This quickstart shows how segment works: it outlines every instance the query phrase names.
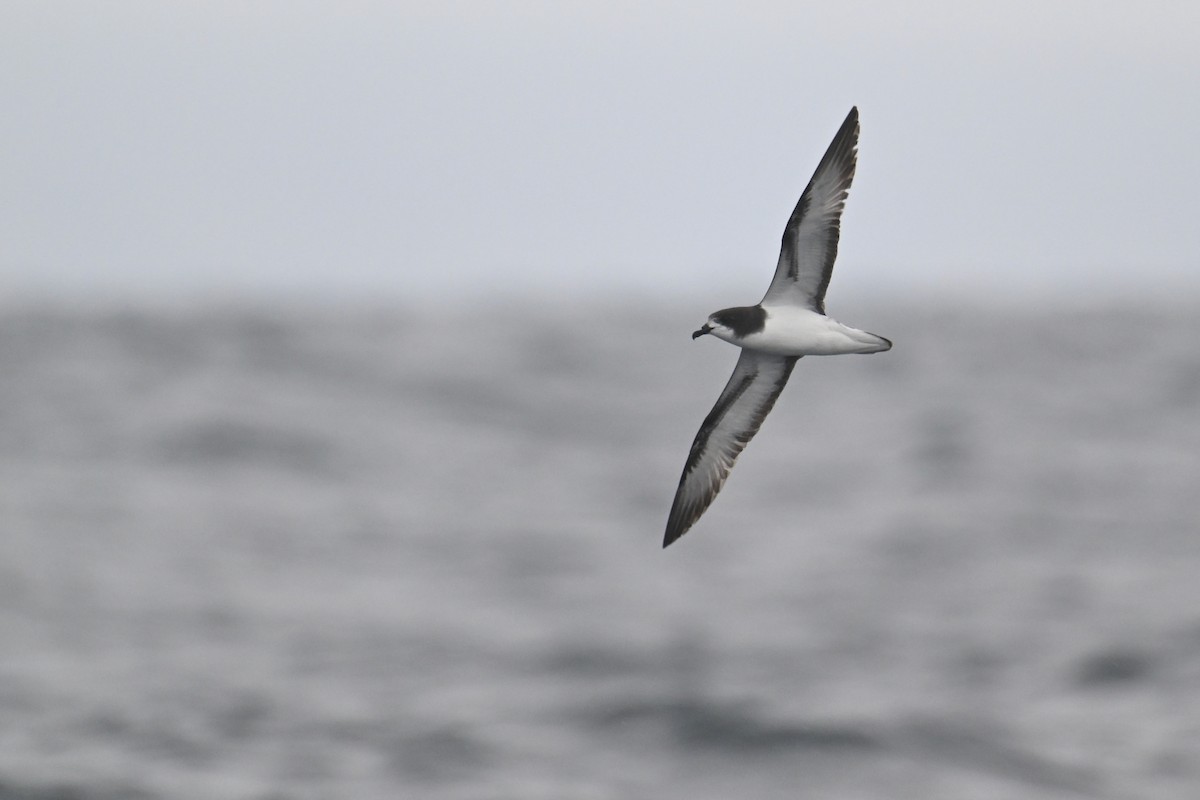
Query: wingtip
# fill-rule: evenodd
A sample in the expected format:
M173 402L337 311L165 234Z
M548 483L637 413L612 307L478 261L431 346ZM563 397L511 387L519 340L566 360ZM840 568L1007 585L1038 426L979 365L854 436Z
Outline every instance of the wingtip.
M686 516L681 516L677 514L677 510L673 508L668 520L664 535L662 548L665 549L685 535L690 529L695 520L688 522Z
M857 130L859 127L859 112L857 106L852 106L843 123L842 129L847 131L852 130L856 131L855 135L857 136Z
M665 549L684 535L688 531L695 520L689 520L681 497L684 491L684 482L691 466L692 453L689 453L689 464L685 466L671 509L667 517L662 546ZM693 443L693 449L697 446Z
M856 105L852 106L840 127L844 130L859 127L859 111Z

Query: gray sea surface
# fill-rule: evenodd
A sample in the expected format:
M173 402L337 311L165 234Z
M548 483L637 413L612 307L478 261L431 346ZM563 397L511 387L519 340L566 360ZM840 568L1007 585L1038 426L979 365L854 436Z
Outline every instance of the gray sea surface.
M713 507L682 541L660 549L667 511L691 440L737 359L732 346L688 337L711 309L600 302L581 309L511 301L465 309L203 306L181 309L9 305L0 317L0 800L386 798L564 800L723 798L1200 798L1200 304L1029 311L880 306L835 316L896 341L889 354L805 359Z

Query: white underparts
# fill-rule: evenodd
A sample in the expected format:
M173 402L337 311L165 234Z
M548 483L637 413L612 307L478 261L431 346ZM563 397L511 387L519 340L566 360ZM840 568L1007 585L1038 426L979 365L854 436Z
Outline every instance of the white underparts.
M791 306L764 307L767 313L763 330L740 338L727 328L717 327L712 330L713 335L741 347L775 355L792 356L858 354L881 352L891 348L891 343L882 337L844 325L831 318L808 309Z

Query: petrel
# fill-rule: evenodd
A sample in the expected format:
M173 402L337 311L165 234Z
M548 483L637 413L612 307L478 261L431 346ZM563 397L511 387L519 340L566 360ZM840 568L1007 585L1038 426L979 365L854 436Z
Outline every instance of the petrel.
M745 446L758 431L786 383L797 360L806 355L829 355L886 352L893 344L886 338L841 324L825 314L824 299L837 253L842 212L855 171L859 128L857 108L852 108L826 151L785 226L776 272L765 295L757 305L727 308L711 314L705 324L691 335L695 339L709 333L742 349L733 374L694 438L669 515L663 543L664 548L686 533L712 503Z

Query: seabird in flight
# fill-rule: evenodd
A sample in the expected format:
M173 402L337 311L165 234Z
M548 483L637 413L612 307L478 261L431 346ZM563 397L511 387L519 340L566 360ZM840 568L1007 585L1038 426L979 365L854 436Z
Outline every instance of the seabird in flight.
M668 518L663 546L667 546L686 533L712 503L744 447L757 432L786 383L797 360L806 355L830 355L883 352L893 345L886 339L842 324L825 315L824 300L838 248L841 215L855 171L859 129L857 108L852 108L821 160L786 224L776 271L767 292L757 305L722 309L710 315L706 323L692 334L693 339L709 334L742 348L733 374L697 433L688 456Z

